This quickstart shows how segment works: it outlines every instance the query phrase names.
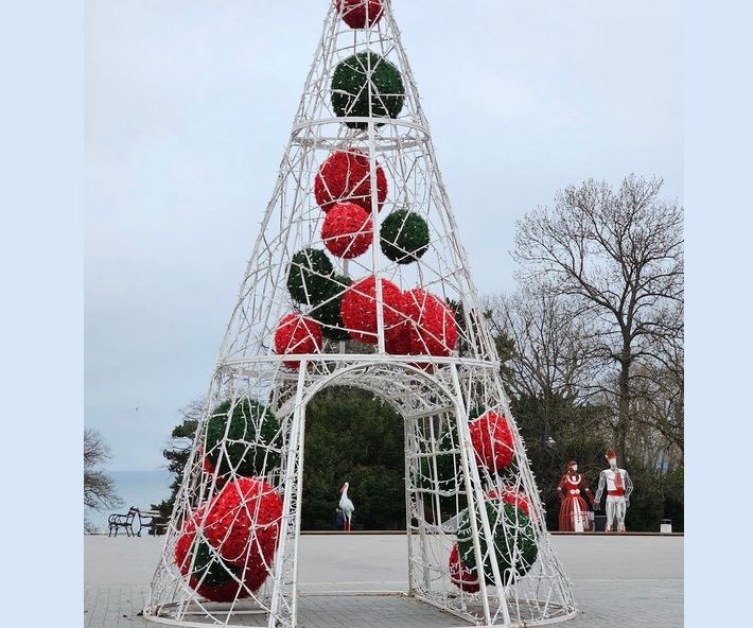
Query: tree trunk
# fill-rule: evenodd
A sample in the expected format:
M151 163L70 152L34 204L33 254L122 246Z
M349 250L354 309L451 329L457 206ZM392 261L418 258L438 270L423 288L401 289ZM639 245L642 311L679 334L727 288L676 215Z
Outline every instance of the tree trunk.
M630 368L631 364L629 347L623 350L623 354L620 360L618 411L618 418L616 432L616 444L618 456L621 458L620 464L624 465L627 454L626 448L627 438L627 434L630 422Z

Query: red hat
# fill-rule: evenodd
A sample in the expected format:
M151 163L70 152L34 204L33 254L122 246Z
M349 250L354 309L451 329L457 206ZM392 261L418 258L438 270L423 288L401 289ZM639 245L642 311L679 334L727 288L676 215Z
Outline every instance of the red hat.
M570 467L576 465L577 465L577 461L573 460L572 460L568 462L566 466L566 470L569 470Z
M617 455L611 448L609 448L606 453L605 458L608 460L614 458L616 459Z

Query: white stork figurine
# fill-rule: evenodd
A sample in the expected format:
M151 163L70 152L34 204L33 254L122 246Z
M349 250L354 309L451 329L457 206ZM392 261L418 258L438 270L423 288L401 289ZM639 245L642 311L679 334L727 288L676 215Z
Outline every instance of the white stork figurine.
M344 514L345 518L343 530L349 532L351 529L351 517L354 510L354 504L349 498L347 492L350 484L346 481L340 490L341 495L339 503L339 507Z

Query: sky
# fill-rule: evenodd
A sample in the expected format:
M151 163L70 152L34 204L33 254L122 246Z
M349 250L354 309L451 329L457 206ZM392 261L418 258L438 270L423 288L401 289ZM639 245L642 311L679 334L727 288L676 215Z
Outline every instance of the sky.
M206 394L216 357L276 174L330 0L87 0L85 7L85 373L84 425L98 430L112 448L111 469L154 469L163 466L162 451L185 406ZM617 3L600 0L540 1L502 0L393 0L394 11L414 74L477 289L483 295L515 290L511 257L517 220L537 206L551 204L557 190L591 177L617 185L627 173L664 177L663 197L683 201L683 2L675 0Z

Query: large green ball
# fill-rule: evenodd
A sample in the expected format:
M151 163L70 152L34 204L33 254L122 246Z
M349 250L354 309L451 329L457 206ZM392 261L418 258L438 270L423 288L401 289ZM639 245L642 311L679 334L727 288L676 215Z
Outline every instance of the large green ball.
M323 302L310 311L309 315L321 324L323 333L326 338L336 341L349 339L349 334L342 321L341 314L341 307L342 301L345 291L352 283L352 279L343 275L335 275L329 282L326 292L327 295Z
M273 413L265 406L255 401L244 399L237 402L231 411L230 399L216 407L207 423L205 449L207 457L213 466L216 473L221 477L229 474L231 470L237 475L248 477L264 475L279 465L280 456L276 450L279 437L279 422Z
M494 540L494 547L501 576L506 583L513 569L520 576L524 575L535 563L538 553L533 527L527 515L517 506L496 500L484 502ZM478 577L478 568L474 549L470 513L467 509L461 518L457 533L459 553L461 560L468 568L474 576ZM477 514L476 521L479 532L479 542L484 562L483 571L486 582L491 585L494 581L491 558L487 555L488 543L483 531L481 520Z
M382 223L380 232L381 248L386 257L400 264L407 264L418 260L428 249L430 242L429 228L425 219L419 215L406 209L399 209L389 214Z
M324 300L327 296L334 270L333 265L324 251L312 248L306 248L296 253L292 258L288 268L287 287L293 299L299 303L307 305L317 304Z
M338 64L333 74L331 100L335 112L338 117L356 116L360 117L395 118L401 113L405 97L405 89L400 71L391 63L379 55L371 52L363 52L351 56ZM346 126L362 129L368 127L366 122L345 121Z
M198 540L194 542L195 554L192 576L204 586L209 587L218 587L224 585L233 579L233 575L238 576L236 568L226 563L212 550L207 542Z

